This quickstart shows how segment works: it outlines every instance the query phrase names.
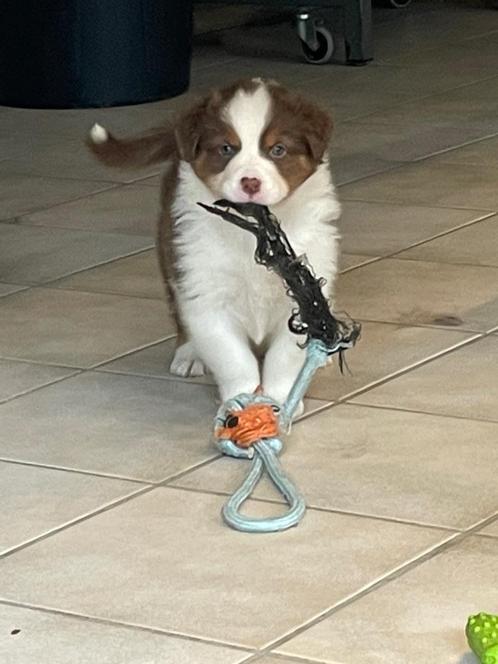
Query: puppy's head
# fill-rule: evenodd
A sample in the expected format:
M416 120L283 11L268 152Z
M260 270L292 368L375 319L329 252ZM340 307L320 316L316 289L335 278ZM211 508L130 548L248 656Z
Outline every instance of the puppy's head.
M213 192L214 196L237 202L253 202L265 205L273 205L283 200L306 180L322 162L331 134L332 122L326 113L301 97L272 82L264 82L260 79L251 79L211 93L181 118L176 129L178 146L181 158L191 164L195 172Z

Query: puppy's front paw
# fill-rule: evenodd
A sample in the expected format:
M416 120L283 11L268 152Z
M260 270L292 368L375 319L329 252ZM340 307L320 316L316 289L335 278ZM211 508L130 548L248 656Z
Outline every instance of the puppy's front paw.
M206 373L204 365L195 352L195 351L191 342L186 342L177 348L173 359L170 366L170 373L183 377L197 377L202 376Z

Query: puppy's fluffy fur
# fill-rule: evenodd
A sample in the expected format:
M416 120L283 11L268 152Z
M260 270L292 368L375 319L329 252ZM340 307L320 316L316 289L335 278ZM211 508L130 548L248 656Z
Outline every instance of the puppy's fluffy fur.
M306 254L316 273L326 279L324 294L330 297L336 269L337 235L333 223L340 211L329 169L327 151L332 125L328 115L309 102L273 82L252 79L212 92L182 115L172 124L130 139L117 139L98 124L93 128L87 143L101 161L112 166L143 166L164 161L171 161L162 186L162 215L159 223L158 244L160 262L179 330L179 342L170 371L182 376L203 374L206 367L213 373L223 400L263 385L265 392L280 402L284 401L305 357L298 345L299 338L289 332L287 322L293 307L279 278L253 262L254 237L223 222L201 209L196 202L210 203L221 197L237 202L251 201L269 206L280 221L297 253Z

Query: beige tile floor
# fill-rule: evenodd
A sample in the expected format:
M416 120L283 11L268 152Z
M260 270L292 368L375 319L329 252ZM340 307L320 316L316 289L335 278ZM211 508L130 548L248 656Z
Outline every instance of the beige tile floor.
M498 612L498 49L498 13L477 2L414 2L408 11L375 11L376 61L364 68L302 65L292 29L283 25L231 29L197 37L191 89L183 98L124 108L75 111L0 110L0 663L5 664L356 664L474 664L463 635L467 615L480 610ZM294 427L282 459L307 498L309 510L301 526L283 534L259 537L232 532L221 521L219 508L245 472L244 462L220 458L208 440L217 397L211 378L178 380L167 374L176 332L167 311L153 247L159 182L156 170L119 174L93 164L80 144L83 134L98 119L119 132L151 127L206 87L235 77L263 74L291 82L329 107L337 118L331 158L345 212L340 222L343 253L336 305L363 322L363 339L349 355L350 375L329 366L312 383L304 417ZM280 498L264 483L247 509L258 515L280 510ZM221 28L225 14L200 13L200 24Z

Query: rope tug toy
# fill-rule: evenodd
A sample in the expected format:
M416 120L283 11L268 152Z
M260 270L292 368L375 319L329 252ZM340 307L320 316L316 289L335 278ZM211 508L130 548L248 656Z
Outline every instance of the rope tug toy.
M332 354L339 353L339 368L343 369L343 351L353 346L360 335L360 325L353 321L343 322L333 316L321 289L324 281L315 277L305 257L296 255L278 221L267 207L251 203L239 204L220 199L211 206L198 203L206 210L237 226L254 234L256 238L255 261L280 275L287 288L287 293L298 304L289 321L289 328L294 334L307 336L301 347L306 348L305 362L284 404L280 405L259 390L252 394L242 394L224 403L220 408L215 419L215 442L221 452L234 457L252 459L251 469L240 488L232 495L223 507L222 514L227 524L238 530L248 532L271 532L284 530L298 524L304 515L306 507L303 497L281 467L278 458L283 446L279 436L280 429L288 431L294 412L303 398L316 371L327 364ZM290 507L285 514L270 518L254 518L240 514L240 508L251 494L265 470ZM228 210L235 210L239 215Z

